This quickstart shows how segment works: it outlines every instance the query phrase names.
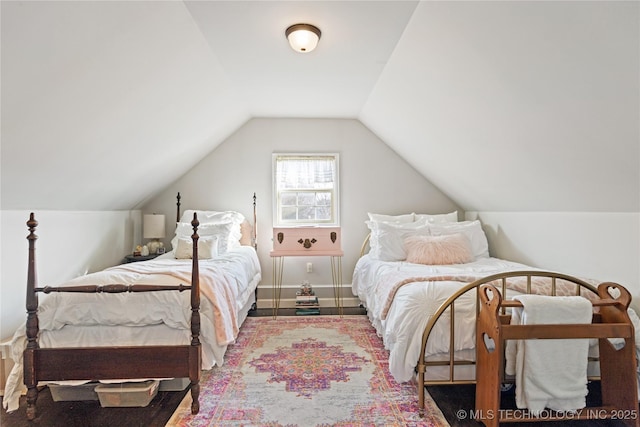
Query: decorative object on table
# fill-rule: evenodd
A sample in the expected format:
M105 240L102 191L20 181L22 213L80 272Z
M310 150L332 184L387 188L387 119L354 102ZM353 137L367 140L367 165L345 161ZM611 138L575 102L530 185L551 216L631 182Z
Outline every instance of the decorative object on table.
M148 256L149 254L149 250L147 246L148 245L143 245L141 250L140 253L141 256Z
M143 218L143 238L152 240L147 244L150 254L156 254L159 248L165 245L158 239L165 238L165 215L157 214L145 214Z
M165 248L166 247L162 246L157 249L157 254L160 255L165 253Z
M320 314L319 306L319 302L317 297L314 292L311 285L308 281L304 281L296 293L296 315L316 315Z
M308 281L304 281L301 285L300 289L297 293L297 295L304 295L302 296L311 295L315 295L311 285Z

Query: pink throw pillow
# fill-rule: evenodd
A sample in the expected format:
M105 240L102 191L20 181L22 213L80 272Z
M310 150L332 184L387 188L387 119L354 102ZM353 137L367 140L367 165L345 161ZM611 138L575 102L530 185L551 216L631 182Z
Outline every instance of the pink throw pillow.
M457 233L455 234L436 236L412 236L405 238L404 242L407 255L406 261L419 264L434 265L462 264L471 262L474 260L469 239L464 234Z

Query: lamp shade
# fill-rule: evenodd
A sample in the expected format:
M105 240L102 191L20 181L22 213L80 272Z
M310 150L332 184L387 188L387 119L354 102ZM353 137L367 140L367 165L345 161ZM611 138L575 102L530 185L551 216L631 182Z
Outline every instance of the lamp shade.
M143 238L155 239L164 238L165 236L165 215L157 214L149 214L143 216Z
M285 34L291 47L296 51L302 53L308 53L315 49L321 36L321 30L314 26L309 24L295 24L286 29Z

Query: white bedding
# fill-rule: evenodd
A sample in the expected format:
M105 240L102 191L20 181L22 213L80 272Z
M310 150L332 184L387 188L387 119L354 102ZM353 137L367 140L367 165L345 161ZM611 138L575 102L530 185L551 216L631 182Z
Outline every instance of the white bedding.
M52 294L43 298L39 308L39 344L41 348L60 347L150 345L178 345L191 343L190 324L191 313L190 292L167 291L161 292L110 294ZM216 364L221 365L226 347L236 338L238 330L255 298L255 290L261 278L260 264L254 248L242 245L212 259L199 260L201 296L200 302L202 357L202 369L210 369ZM74 279L60 286L91 284L141 284L164 285L190 284L191 272L191 260L175 259L171 252L150 261L121 265ZM12 342L12 355L15 365L7 382L3 404L9 411L17 409L22 377L22 354L26 344L25 328L23 324L15 333Z
M403 262L388 262L373 259L370 255L364 255L357 263L353 275L352 290L367 309L367 314L390 353L389 360L389 369L396 381L403 382L411 380L419 358L423 332L429 320L444 301L457 290L466 285L469 281L446 280L447 277L478 278L507 271L528 270L536 270L526 265L490 257L479 257L473 262L465 264L441 265L426 265ZM455 352L475 348L476 309L475 304L475 292L469 292L456 302L455 337ZM426 357L435 356L449 350L449 324L445 313L432 332L426 350ZM398 281L407 278L434 278L434 280L411 281L398 288L387 310L385 298L386 294L379 290L388 285L389 278L395 276ZM628 310L636 330L640 330L640 321L634 311ZM636 335L636 347L640 348L640 335ZM506 298L512 298L518 292L508 293Z

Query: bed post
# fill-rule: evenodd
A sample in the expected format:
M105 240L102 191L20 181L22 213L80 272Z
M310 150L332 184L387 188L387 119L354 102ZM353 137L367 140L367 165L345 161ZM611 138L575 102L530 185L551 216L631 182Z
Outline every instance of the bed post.
M252 243L255 251L257 252L258 247L257 234L257 211L256 194L254 191L253 198L253 218L252 239ZM252 306L252 310L257 310L258 292L258 287L256 287L254 291L254 298L255 300Z
M180 208L181 204L180 202L181 196L179 191L177 194L177 207L176 222L180 222L180 216L181 216L180 212Z
M37 336L39 327L37 314L38 308L38 297L35 290L37 281L36 273L35 250L35 242L38 238L34 231L39 223L35 220L34 213L31 213L27 224L29 231L27 238L29 243L28 256L28 269L26 303L27 316L26 327L27 344L24 354L24 381L27 388L27 418L32 421L35 417L35 406L38 395L37 386L37 376L35 370L35 353L38 348Z
M200 385L199 385L201 366L201 344L199 339L200 329L200 315L199 311L200 305L199 276L198 245L198 241L199 237L197 231L199 223L195 212L192 221L193 231L192 240L193 244L192 261L191 300L191 308L192 312L191 319L191 331L192 335L190 353L190 364L189 369L190 373L192 402L191 409L191 413L195 415L199 412L199 403Z
M254 248L257 252L257 219L256 198L256 194L254 191L253 198L253 237L252 235Z

